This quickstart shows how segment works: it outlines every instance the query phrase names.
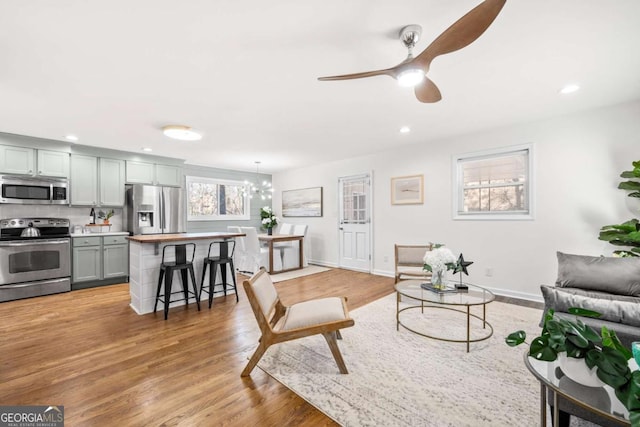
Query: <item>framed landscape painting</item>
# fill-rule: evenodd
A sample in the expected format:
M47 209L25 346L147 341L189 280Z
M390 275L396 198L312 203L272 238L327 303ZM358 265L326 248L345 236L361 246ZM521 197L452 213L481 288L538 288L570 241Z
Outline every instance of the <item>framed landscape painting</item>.
M414 175L410 176L396 177L391 178L391 203L395 205L406 204L423 204L423 175Z
M283 217L322 217L322 187L315 187L303 189L282 191L282 213Z

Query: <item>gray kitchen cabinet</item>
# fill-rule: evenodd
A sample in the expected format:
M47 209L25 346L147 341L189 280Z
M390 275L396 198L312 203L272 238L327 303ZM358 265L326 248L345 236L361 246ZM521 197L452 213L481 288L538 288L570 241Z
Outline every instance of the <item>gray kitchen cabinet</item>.
M85 236L81 237L73 237L72 284L82 284L73 288L89 287L84 282L92 282L89 286L117 283L116 279L128 276L128 263L129 257L127 236Z
M156 184L159 185L179 187L182 187L182 170L180 167L167 165L156 164Z
M110 206L119 207L124 206L125 186L124 188L125 170L124 161L120 160L73 154L71 158L71 205L78 206Z
M37 150L37 175L42 176L68 178L69 176L69 153L57 151L41 150Z
M99 158L99 206L113 206L120 207L125 205L125 161L105 158Z
M100 237L83 237L79 238L73 238L72 283L89 281L101 279L102 259L101 242Z
M118 277L128 276L128 262L129 258L128 247L128 243L125 236L103 236L103 279Z
M98 196L97 192L98 188L97 182L98 178L98 165L97 158L92 156L78 155L71 155L71 177L70 182L71 192L71 197L70 201L71 205L81 205L96 206L98 201Z
M151 163L135 161L126 161L126 182L134 184L155 184L155 165Z
M144 184L182 187L182 168L177 166L157 164L137 161L126 161L126 182L132 184Z
M10 174L33 175L35 167L35 150L31 148L12 146L0 145L0 172Z

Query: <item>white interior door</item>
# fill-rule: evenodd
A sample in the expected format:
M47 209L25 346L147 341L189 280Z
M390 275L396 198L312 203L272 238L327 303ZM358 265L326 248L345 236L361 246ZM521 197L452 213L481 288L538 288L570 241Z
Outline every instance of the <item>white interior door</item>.
M339 178L339 201L340 215L339 219L340 267L348 269L367 272L371 272L371 251L370 247L371 221L371 205L370 174L361 175Z

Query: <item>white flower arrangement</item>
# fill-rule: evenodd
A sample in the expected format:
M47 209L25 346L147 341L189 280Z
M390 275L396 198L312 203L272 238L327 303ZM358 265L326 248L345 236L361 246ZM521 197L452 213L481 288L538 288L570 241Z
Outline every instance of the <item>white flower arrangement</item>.
M441 245L434 245L435 249L426 252L423 259L424 263L423 269L432 272L442 270L455 269L457 259L451 250Z
M261 207L260 213L262 226L267 229L272 228L276 226L278 222L278 218L274 215L272 210L269 206Z

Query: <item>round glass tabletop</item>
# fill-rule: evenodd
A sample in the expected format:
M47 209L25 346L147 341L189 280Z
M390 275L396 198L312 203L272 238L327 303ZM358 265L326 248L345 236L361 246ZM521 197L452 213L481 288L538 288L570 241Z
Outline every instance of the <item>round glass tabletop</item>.
M405 280L398 282L395 286L395 290L401 295L420 301L429 302L437 304L450 305L467 306L488 304L495 299L495 295L490 291L479 286L463 282L463 284L467 286L467 290L456 290L455 285L461 283L457 281L448 281L445 283L446 287L445 291L440 291L423 287L422 284L429 284L423 280Z

